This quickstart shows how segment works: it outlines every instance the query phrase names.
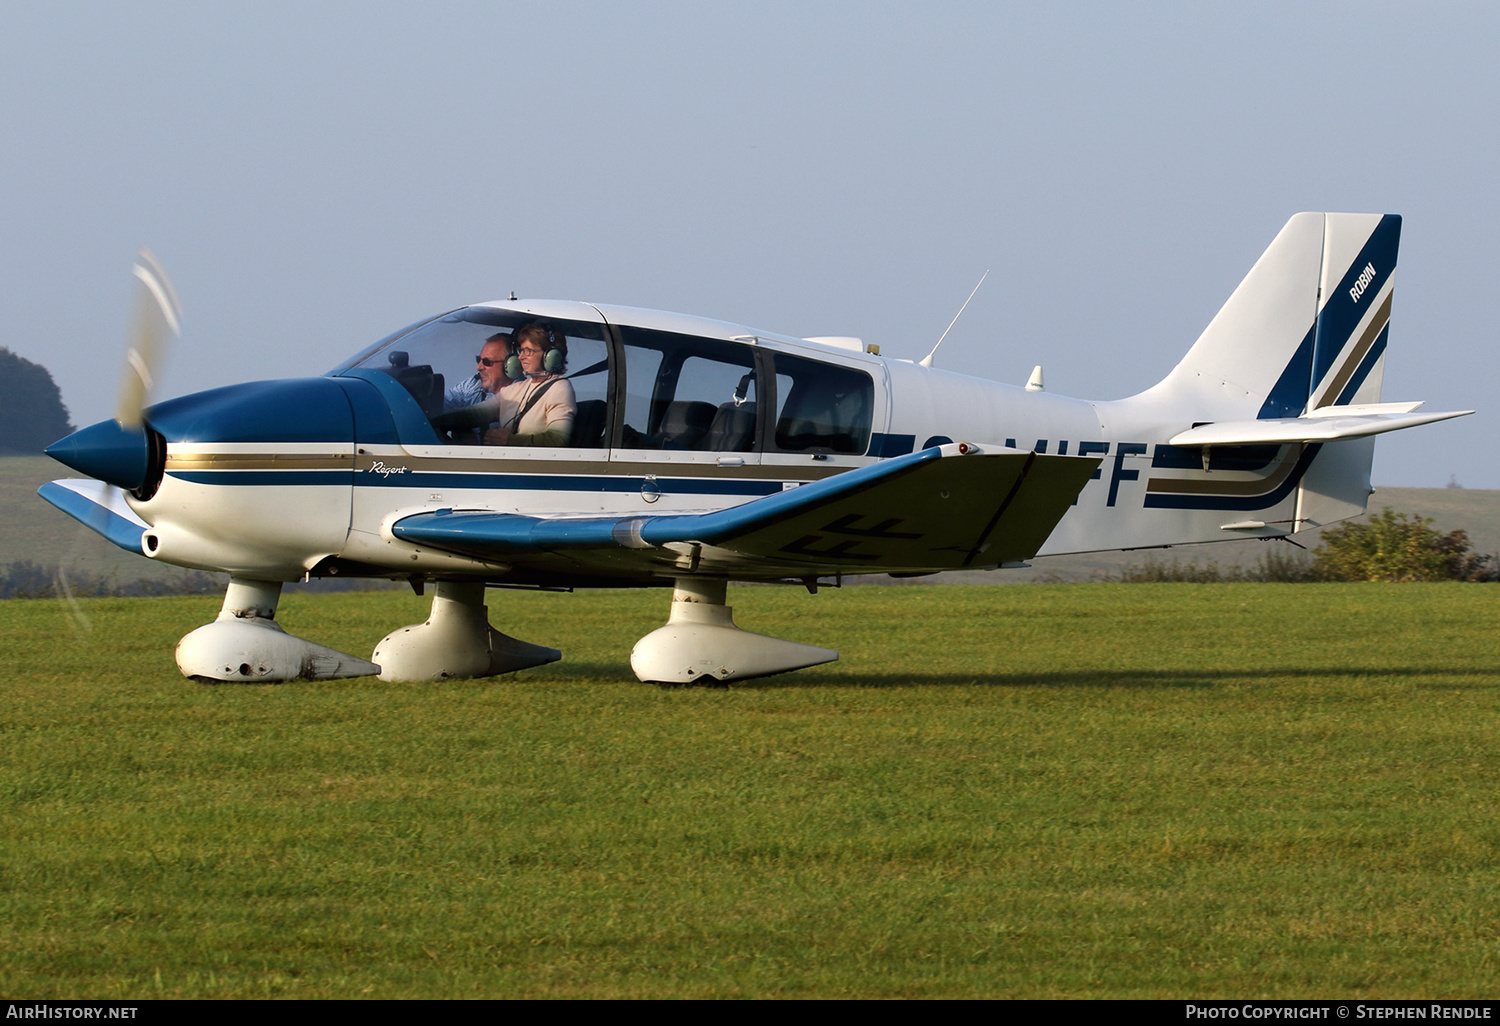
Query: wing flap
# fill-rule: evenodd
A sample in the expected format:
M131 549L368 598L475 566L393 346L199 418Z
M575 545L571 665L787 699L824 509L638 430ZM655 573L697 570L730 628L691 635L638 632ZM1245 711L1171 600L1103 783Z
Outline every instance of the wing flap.
M1198 426L1173 436L1168 444L1176 446L1214 445L1285 444L1320 442L1357 438L1418 426L1471 414L1473 410L1424 413L1409 412L1421 403L1393 403L1338 407L1323 407L1302 417L1220 422Z
M691 545L734 554L741 566L760 565L768 574L930 571L994 566L1034 555L1099 465L1099 459L1041 455L1012 449L946 445L885 461L717 512L625 517L535 517L489 511L441 511L404 517L390 528L397 538L484 559L515 561L529 553L569 553L581 558L590 550L654 550Z

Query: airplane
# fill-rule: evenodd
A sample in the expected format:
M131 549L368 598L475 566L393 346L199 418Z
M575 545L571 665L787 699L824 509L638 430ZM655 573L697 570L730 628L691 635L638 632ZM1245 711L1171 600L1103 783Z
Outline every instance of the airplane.
M373 675L398 682L493 676L559 660L560 651L507 636L489 625L486 588L671 587L668 621L635 644L630 665L642 682L719 683L800 669L839 658L834 650L742 631L726 603L728 581L840 584L845 575L907 576L1019 566L1034 556L1290 535L1364 513L1375 435L1468 414L1380 401L1401 222L1398 215L1302 213L1291 218L1179 363L1157 385L1124 400L1088 401L1047 393L1039 366L1023 388L886 356L855 337L798 338L697 317L601 304L517 299L460 307L410 325L364 348L321 377L234 384L142 407L159 336L177 329L177 302L160 268L147 258L136 269L144 297L118 416L75 432L45 452L86 477L43 484L40 496L124 549L180 566L230 574L220 615L182 638L175 656L183 675L204 682L266 682ZM428 621L392 630L366 660L286 633L274 617L284 582L334 577L400 580L434 592ZM523 390L547 403L545 429L523 433Z

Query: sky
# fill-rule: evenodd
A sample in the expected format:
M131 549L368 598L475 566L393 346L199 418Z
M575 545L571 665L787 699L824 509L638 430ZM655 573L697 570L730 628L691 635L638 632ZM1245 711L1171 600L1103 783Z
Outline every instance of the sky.
M394 328L462 304L518 295L684 311L793 335L857 335L899 358L925 355L986 269L991 274L938 352L938 366L1019 385L1040 362L1050 391L1092 399L1124 398L1165 377L1290 215L1303 209L1398 213L1405 216L1383 397L1479 414L1382 437L1375 448L1376 485L1500 488L1500 453L1489 447L1500 358L1488 309L1499 276L1500 4L851 3L338 3L22 3L0 0L0 344L50 369L78 426L112 416L123 362L135 250L149 246L171 273L185 317L156 399L238 381L317 374Z

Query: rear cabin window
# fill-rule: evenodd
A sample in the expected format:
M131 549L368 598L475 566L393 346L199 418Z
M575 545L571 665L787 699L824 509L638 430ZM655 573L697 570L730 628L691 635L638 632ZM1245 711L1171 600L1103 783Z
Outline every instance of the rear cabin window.
M774 435L775 450L789 452L822 452L844 454L863 454L868 449L873 415L873 384L869 374L850 368L830 365L777 352L772 357L776 380L777 412Z
M625 346L625 404L622 446L627 449L747 452L755 450L759 429L759 408L756 383L755 352L749 347L724 341L623 326L619 329Z

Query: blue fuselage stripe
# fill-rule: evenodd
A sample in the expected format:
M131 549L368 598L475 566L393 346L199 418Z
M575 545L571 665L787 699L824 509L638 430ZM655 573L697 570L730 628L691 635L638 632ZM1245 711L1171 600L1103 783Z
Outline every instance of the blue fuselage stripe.
M257 470L253 471L204 471L170 472L169 477L189 483L230 487L278 486L301 487L324 486L389 487L423 489L524 490L634 493L640 491L646 479L640 476L556 475L431 473L417 471L386 475L368 471L292 471ZM674 494L765 496L783 491L782 480L678 478L657 475L655 481L658 486Z

